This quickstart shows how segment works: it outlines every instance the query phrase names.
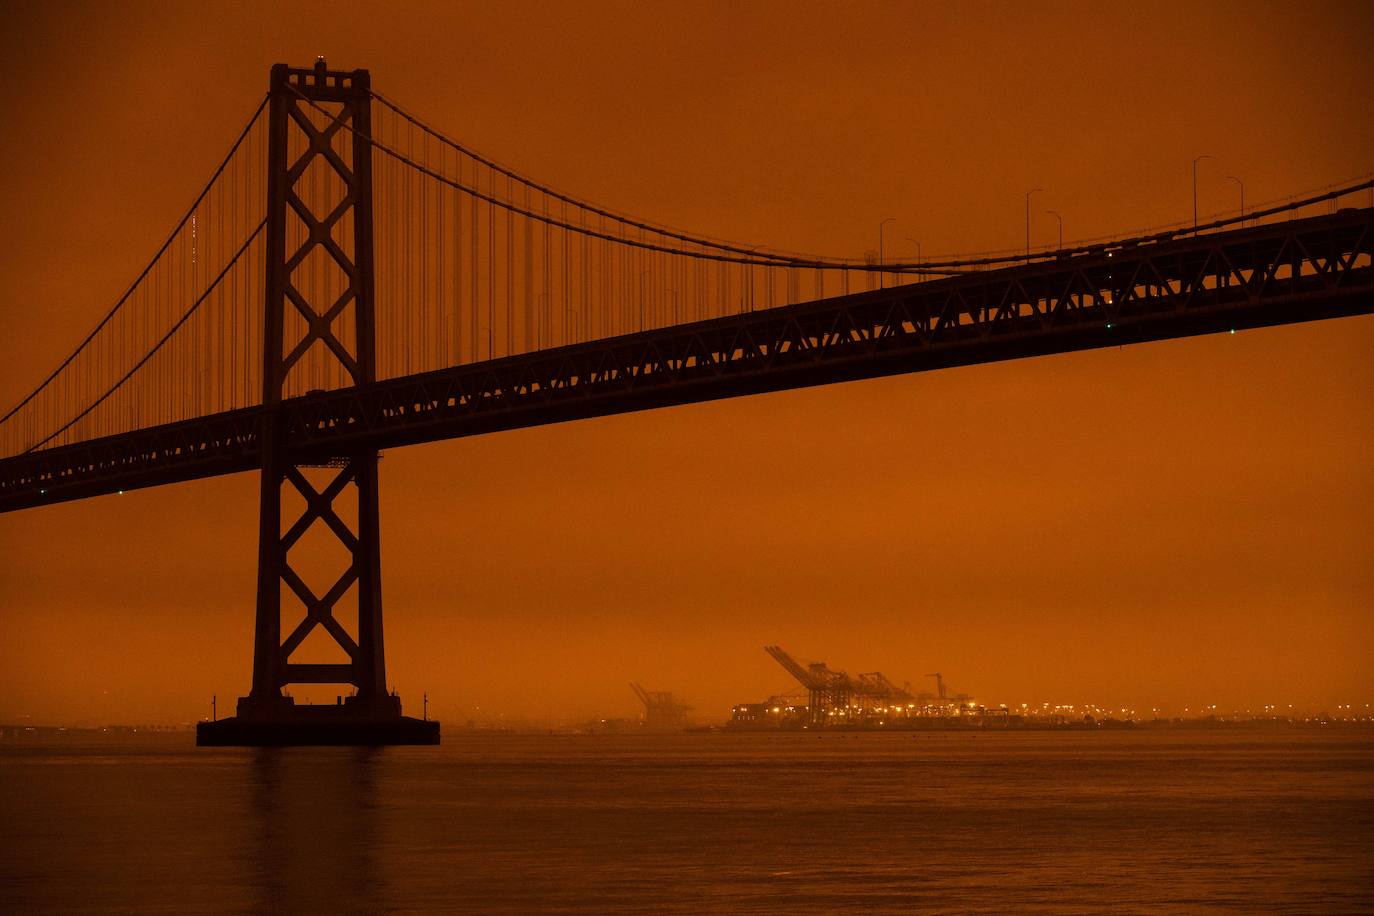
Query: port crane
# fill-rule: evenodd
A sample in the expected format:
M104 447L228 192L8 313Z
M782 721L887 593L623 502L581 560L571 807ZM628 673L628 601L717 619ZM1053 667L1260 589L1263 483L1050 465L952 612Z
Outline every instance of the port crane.
M879 671L858 674L859 681L863 688L859 693L864 696L891 701L909 700L914 698L907 687L899 687L893 683Z
M944 704L952 701L961 704L967 702L973 698L969 695L964 693L960 693L953 696L948 696L947 689L940 672L924 675L936 679L937 696L940 702Z
M831 711L847 716L850 707L869 701L886 704L913 699L909 691L894 684L880 672L870 672L851 677L847 672L830 669L825 662L813 662L804 666L778 645L764 646L765 651L802 685L808 692L808 716L811 726L824 725Z
M651 730L672 730L682 728L686 723L686 716L691 707L677 701L670 691L649 691L637 682L631 682L630 686L639 700L645 707L644 726Z
M933 677L936 681L938 698L942 701L946 699L946 690L941 673L937 672L932 674L927 674L926 677Z

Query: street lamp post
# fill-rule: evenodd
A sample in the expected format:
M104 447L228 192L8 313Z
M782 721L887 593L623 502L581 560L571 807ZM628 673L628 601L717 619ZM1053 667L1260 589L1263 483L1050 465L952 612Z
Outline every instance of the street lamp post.
M920 241L912 237L905 237L907 241L911 242L916 246L917 256L918 276L920 273L919 269L922 258L922 249Z
M1228 180L1236 182L1239 188L1240 200L1240 224L1243 229L1245 222L1245 209L1244 186L1243 181L1237 177L1233 176L1227 176Z
M1192 160L1192 183L1193 205L1193 222L1194 230L1196 231L1198 224L1197 189L1197 165L1199 161L1206 159L1214 159L1211 155L1204 154L1196 157Z
M1045 210L1046 213L1056 216L1058 223L1058 249L1063 250L1063 222L1061 214L1055 210Z
M1045 189L1037 187L1026 192L1025 197L1025 229L1026 251L1026 258L1029 259L1030 255L1030 199L1033 193L1041 192Z
M895 218L886 218L881 220L878 226L879 232L879 249L878 264L879 284L881 289L884 284L884 278L882 270L883 260L883 231L884 227L887 222L895 221Z

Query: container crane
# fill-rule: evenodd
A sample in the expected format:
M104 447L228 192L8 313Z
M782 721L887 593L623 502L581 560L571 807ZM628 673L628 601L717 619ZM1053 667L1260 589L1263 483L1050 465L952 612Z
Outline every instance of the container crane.
M808 714L811 726L824 725L828 713L832 710L848 708L853 690L852 682L845 672L832 671L823 661L803 666L779 646L764 646L766 652L796 679L808 691Z
M932 677L936 679L937 691L938 698L943 701L946 699L946 688L941 673L937 672L935 673L924 675L927 677Z
M645 706L644 722L646 729L661 731L677 730L685 727L687 714L691 707L677 701L670 691L648 691L637 682L632 682L630 685L636 696Z
M937 692L938 698L942 704L947 704L951 702L961 705L971 700L971 696L965 693L958 693L953 695L949 695L941 673L937 672L926 676L936 678Z

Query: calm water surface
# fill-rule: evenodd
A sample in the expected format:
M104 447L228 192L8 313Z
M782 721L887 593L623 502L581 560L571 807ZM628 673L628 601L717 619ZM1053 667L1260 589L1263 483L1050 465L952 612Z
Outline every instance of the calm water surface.
M190 735L0 740L0 912L184 913L279 912L905 912L916 911L1374 913L1374 733L1281 731L1262 733L1188 732L773 736L705 734L674 737L447 737L440 748L248 750L194 748Z

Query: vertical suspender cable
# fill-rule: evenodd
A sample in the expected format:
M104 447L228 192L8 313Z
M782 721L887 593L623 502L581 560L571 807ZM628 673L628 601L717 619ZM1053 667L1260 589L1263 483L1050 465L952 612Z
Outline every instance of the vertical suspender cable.
M445 185L439 184L436 189L437 204L436 279L436 302L439 343L439 367L449 366L447 325L445 309L446 302L445 289L445 259L447 251L445 244L445 201L447 189ZM439 171L446 175L446 149L440 145L439 154L440 158Z
M495 321L496 253L495 204L489 201L487 205L488 220L487 225L488 240L487 250L488 256L487 260L488 324L487 332L488 340L487 359L494 359ZM494 170L487 168L489 198L494 199L496 175Z
M480 360L479 281L479 202L476 196L470 194L470 266L471 288L471 350L470 361L475 363ZM477 165L473 160L472 169L472 187L479 187Z

